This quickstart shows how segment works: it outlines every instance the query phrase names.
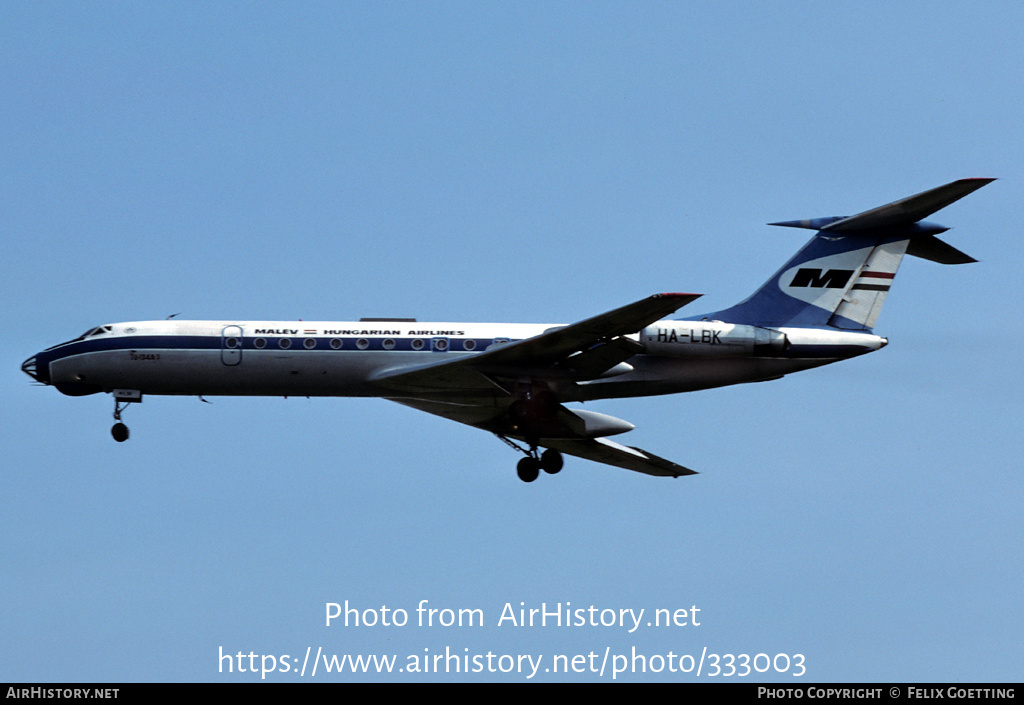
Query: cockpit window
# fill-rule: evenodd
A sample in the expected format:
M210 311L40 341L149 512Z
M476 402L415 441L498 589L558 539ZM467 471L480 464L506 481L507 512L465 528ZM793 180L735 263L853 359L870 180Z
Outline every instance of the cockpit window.
M90 337L108 333L112 331L112 324L103 326L92 328L76 338L59 344L47 349L48 350L72 343L78 342Z
M93 328L89 330L78 338L75 340L80 340L89 337L103 334L111 332L112 328L112 325L106 325Z

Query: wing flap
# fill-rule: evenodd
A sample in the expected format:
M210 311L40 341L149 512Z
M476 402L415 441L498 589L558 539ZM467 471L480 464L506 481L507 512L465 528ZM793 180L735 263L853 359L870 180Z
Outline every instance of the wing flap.
M585 376L596 377L600 376L613 367L646 350L645 346L638 342L626 337L617 337L569 357L565 361L565 366Z
M542 445L559 451L563 453L605 464L653 476L674 477L698 474L695 471L638 448L620 444L605 438L584 440L571 440L543 441Z

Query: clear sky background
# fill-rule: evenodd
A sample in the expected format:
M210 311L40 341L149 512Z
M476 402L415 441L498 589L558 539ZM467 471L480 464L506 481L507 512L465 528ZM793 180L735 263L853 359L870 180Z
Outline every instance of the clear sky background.
M541 655L537 680L610 680L610 675L547 673L555 654L568 654L804 654L807 676L751 674L776 681L1021 681L1024 624L1020 221L1024 164L1024 5L1018 2L604 2L216 3L4 3L0 11L0 209L5 421L0 428L0 681L211 681L260 679L219 670L218 650L302 658L306 652L412 655ZM954 227L944 238L982 261L959 268L906 259L876 329L891 345L873 355L776 381L678 396L588 404L638 425L624 440L701 471L696 477L662 480L571 458L561 474L526 485L515 477L516 454L490 435L378 399L150 398L126 412L131 441L114 443L109 395L73 398L31 384L18 365L37 351L107 322L166 318L353 320L361 316L416 316L422 321L573 322L663 290L705 293L685 315L725 308L749 294L804 243L807 232L767 227L766 222L859 212L963 177L1001 178L930 219ZM645 610L642 628L497 626L506 605ZM405 627L325 627L325 602L408 611ZM481 609L483 627L417 627L415 608L423 599L432 607ZM648 628L653 610L699 607L700 626ZM515 673L393 675L392 680L527 678ZM698 680L665 669L633 679ZM372 677L322 674L316 681ZM290 672L267 680L307 681Z

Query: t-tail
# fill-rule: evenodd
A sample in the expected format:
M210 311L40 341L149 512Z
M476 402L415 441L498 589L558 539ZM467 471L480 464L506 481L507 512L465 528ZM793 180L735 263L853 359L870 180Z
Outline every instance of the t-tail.
M937 238L949 228L922 220L994 180L982 177L961 180L851 216L780 222L771 225L811 229L819 231L805 246L753 295L738 305L706 316L711 319L761 326L793 326L826 327L855 331L869 331L874 327L903 256L912 255L944 264L962 264L977 261Z

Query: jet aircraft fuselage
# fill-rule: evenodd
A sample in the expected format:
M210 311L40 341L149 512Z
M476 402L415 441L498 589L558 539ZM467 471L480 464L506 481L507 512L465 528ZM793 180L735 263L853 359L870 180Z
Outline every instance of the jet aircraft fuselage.
M109 324L92 329L81 337L37 354L31 361L36 379L72 396L132 388L153 395L190 395L402 397L398 390L389 395L378 380L386 373L444 361L469 360L478 354L565 327L561 324L434 323L330 322L284 321L193 321L173 319ZM716 322L660 320L633 335L621 336L645 350L595 376L571 368L537 371L563 401L580 402L611 398L668 394L769 379L877 350L887 344L885 339L870 333L792 328L767 329ZM500 406L505 395L499 386L471 390L423 387L412 391L413 396L452 400L493 398ZM523 376L531 371L522 366L506 370L496 364L490 374Z

